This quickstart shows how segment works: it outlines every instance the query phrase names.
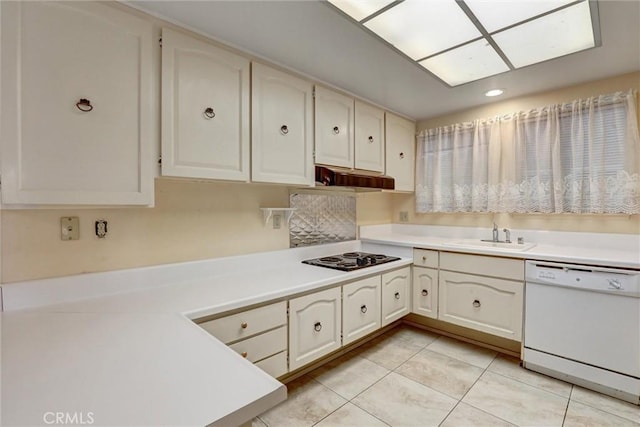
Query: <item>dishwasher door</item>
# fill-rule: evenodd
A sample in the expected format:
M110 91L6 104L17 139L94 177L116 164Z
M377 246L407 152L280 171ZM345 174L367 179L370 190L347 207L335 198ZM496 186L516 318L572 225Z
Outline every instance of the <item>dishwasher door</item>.
M526 282L524 347L634 377L640 377L640 299L634 297L603 293L581 289Z
M640 271L614 269L544 262L526 261L526 267L524 348L523 359L526 368L608 394L640 405Z

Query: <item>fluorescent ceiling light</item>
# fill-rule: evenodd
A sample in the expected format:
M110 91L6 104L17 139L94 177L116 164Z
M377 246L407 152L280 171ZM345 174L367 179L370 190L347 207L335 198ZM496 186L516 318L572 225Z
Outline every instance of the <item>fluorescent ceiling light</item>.
M360 21L363 19L393 2L393 0L329 0L329 2L333 4L347 14L354 18L355 20Z
M503 0L499 1L493 0L465 0L465 2L487 31L490 33L547 12L572 2L573 0L521 0L513 1Z
M438 52L469 41L475 38L481 37L481 33L469 19L459 6L452 0L443 1L405 0L379 15L364 23L365 26L411 58L417 60Z
M509 71L509 68L492 47L483 39L432 57L420 62L419 63L448 84L454 86L504 72Z
M498 96L503 94L505 92L501 89L494 89L486 92L485 91L485 96L489 97L493 97Z
M495 41L516 68L522 67L590 48L595 46L594 36L592 27L590 10L588 2L580 3L493 35Z
M591 10L597 11L595 0L358 0L327 0L333 5L351 16L399 51L421 65L451 87L594 47L600 44L597 15L592 19Z

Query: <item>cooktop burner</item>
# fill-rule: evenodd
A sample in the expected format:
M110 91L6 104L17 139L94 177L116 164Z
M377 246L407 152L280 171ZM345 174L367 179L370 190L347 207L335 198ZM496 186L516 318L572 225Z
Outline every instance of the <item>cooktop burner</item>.
M343 271L350 271L398 260L401 258L379 254L375 254L363 252L349 252L341 254L301 261L304 263L312 265L335 269Z

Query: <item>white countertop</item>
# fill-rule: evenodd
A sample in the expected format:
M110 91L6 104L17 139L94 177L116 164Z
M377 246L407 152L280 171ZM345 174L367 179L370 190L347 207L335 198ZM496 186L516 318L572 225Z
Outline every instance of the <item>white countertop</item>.
M302 264L301 260L361 249L359 240L343 243L194 262L2 285L4 311L2 315L2 425L45 425L44 415L49 412L90 413L96 425L238 425L263 412L286 398L286 388L204 331L191 320L334 285L411 264L410 258L353 272L346 272Z
M474 248L450 244L453 242L466 239L486 239L491 237L491 229L456 227L423 226L399 224L381 225L360 227L360 238L363 243L419 248L526 259L636 269L640 269L640 235L593 233L555 232L528 230L512 230L512 240L516 240L517 236L525 236L525 241L537 244L527 251L512 251L487 247Z

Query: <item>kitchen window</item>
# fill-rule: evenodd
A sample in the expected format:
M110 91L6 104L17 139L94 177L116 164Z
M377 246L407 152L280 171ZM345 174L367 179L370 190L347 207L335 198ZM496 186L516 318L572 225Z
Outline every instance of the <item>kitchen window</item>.
M640 214L640 186L639 171L640 157L635 90L559 104L524 112L424 131L418 137L416 204L418 212L500 212L585 213Z

